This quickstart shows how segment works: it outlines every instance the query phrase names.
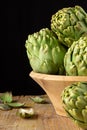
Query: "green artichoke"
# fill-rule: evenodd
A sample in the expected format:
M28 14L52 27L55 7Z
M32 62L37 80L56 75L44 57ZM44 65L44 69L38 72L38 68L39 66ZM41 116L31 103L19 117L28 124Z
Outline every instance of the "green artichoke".
M77 5L78 6L73 7L69 7L58 10L55 14L52 15L51 22L51 28L57 35L61 43L62 43L68 47L70 47L73 42L74 41L79 39L82 35L83 34L86 32L87 32L87 14L83 8Z
M87 35L85 35L81 37L80 38L78 41L74 41L73 43L66 53L64 59L64 66L66 71L66 75L68 75L72 76L73 74L73 76L77 75L82 76L87 76Z
M63 91L61 95L63 106L66 112L71 119L79 126L85 129L87 128L87 82L76 82L78 83L74 83L69 86L66 87Z
M52 74L63 74L65 72L64 65L64 57L67 49L63 46L60 43L57 38L57 37L54 32L51 32L53 31L47 28L44 28L39 31L35 33L28 35L28 39L26 41L25 45L28 58L31 66L33 70L33 71L41 73Z

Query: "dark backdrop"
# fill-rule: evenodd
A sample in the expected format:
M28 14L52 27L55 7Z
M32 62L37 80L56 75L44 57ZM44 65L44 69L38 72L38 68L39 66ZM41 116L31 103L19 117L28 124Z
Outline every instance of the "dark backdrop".
M50 21L52 14L53 14L58 10L64 7L79 5L83 7L86 11L87 9L87 7L85 1L73 0L72 1L68 0L53 0L53 2L49 0L48 1L42 0L33 0L30 2L22 1L18 2L14 1L16 2L11 1L7 3L3 4L4 5L1 11L1 18L2 16L1 22L2 22L1 26L3 26L4 34L3 43L2 41L0 45L1 49L1 60L0 87L0 92L11 91L14 93L12 94L40 94L45 93L37 83L32 80L29 76L30 71L32 70L29 64L29 62L26 54L25 45L25 41L27 38L28 34L32 34L34 32L38 31L42 28L48 27L49 29L50 27Z

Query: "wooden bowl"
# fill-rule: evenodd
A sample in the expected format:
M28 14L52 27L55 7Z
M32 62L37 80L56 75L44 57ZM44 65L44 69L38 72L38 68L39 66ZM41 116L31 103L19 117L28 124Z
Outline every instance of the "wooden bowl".
M75 82L82 81L87 81L87 76L68 76L54 75L50 75L46 74L36 73L32 71L33 72L30 72L29 76L35 81L39 84L46 93L50 99L54 107L57 114L63 116L67 116L62 104L61 98L61 94L65 87L66 87L71 84Z

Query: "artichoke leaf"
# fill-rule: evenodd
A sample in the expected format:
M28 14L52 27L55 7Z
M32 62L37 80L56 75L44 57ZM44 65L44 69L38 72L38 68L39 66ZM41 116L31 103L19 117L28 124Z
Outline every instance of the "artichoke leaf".
M36 103L46 103L46 100L43 98L39 96L35 96L37 97L30 97L30 99L31 99Z
M20 108L18 112L19 115L23 118L30 118L34 116L35 114L35 112L33 108L29 108L27 109Z
M15 108L21 107L25 105L25 103L15 102L10 102L12 103L8 103L8 106Z
M77 108L81 108L81 109L85 108L85 107L87 103L84 99L84 97L83 96L79 96L77 99L76 103L75 103Z
M1 103L0 105L0 109L6 111L7 110L11 110L11 107L6 104Z
M4 103L8 103L12 102L12 93L10 92L7 92L3 93L0 97L1 101Z
M81 110L75 109L70 109L68 110L70 114L71 116L72 114L72 116L75 120L82 121L83 121L83 117L81 113Z
M87 129L87 123L76 120L73 121L77 124L77 125L85 130Z
M87 109L83 109L82 111L83 119L84 117L84 122L87 123Z

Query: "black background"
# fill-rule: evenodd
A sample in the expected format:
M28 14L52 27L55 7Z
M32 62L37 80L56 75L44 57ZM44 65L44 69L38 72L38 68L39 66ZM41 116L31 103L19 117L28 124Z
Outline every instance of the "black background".
M6 3L3 3L3 7L1 7L1 23L2 31L4 35L2 42L0 44L1 60L0 65L1 63L0 82L0 92L11 91L16 95L21 94L41 94L45 93L37 83L32 80L29 76L29 74L31 71L32 70L29 64L29 62L26 54L25 45L25 41L27 38L28 34L32 34L34 32L38 31L42 28L48 27L49 29L50 27L50 22L52 14L53 14L58 10L64 7L66 7L78 5L82 6L85 10L86 12L87 10L87 5L85 1L73 0L72 1L68 0L52 0L54 1L46 0L47 1L43 0L32 0L31 2L23 1L18 2L10 1Z

